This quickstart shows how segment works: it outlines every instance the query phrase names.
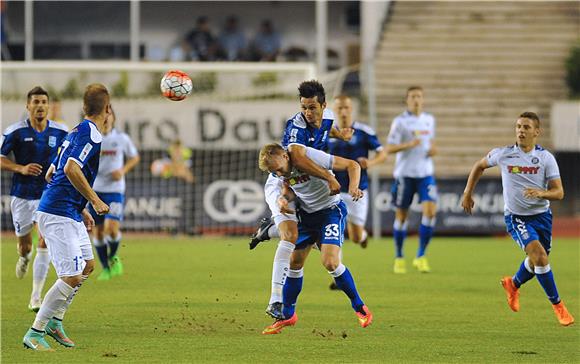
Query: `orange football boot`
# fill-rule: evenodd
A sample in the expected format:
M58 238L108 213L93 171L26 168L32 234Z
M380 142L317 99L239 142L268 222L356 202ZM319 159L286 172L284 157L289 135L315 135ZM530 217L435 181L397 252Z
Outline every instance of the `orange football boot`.
M295 313L288 319L275 321L273 324L265 328L262 332L262 334L279 334L282 330L283 328L287 326L291 326L295 325L298 320L297 314Z
M552 305L554 311L560 324L563 326L568 326L574 323L574 318L569 312L562 301L561 301L557 304Z
M520 308L519 299L519 289L514 285L512 277L507 277L507 276L501 279L501 284L505 291L507 298L508 304L512 311L518 312Z
M362 305L362 309L364 312L364 314L360 312L355 312L358 318L359 323L361 327L365 328L371 324L373 319L373 315L366 305Z

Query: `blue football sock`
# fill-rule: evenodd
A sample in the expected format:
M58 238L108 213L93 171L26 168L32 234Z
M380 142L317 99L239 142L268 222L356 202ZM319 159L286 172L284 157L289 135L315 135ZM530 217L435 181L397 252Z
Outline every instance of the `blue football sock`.
M116 238L117 239L114 239L110 236L106 236L105 239L110 250L109 253L109 258L110 258L114 257L117 253L119 246L121 238L121 233L119 232Z
M423 216L419 229L419 246L416 257L420 257L424 255L427 247L432 237L435 224L435 218L430 218Z
M394 237L396 257L401 259L403 256L403 246L407 233L407 223L402 223L398 220L395 220L393 227L393 237Z
M526 258L521 264L518 271L516 273L512 278L513 282L516 287L516 288L520 288L521 286L522 285L534 277L535 275L529 264L529 258Z
M543 267L535 266L534 271L538 280L548 297L548 298L552 304L556 304L560 302L560 298L557 290L552 271L549 264Z
M101 264L104 269L109 269L108 257L107 252L107 247L106 245L103 245L99 246L95 246L99 260Z
M297 300L302 288L303 282L303 269L295 270L289 269L288 274L285 281L282 294L283 294L283 300L284 304L283 310L283 314L286 319L289 319L295 312L295 308Z
M338 268L334 271L329 273L333 276L336 283L339 288L348 296L351 301L351 305L355 311L358 311L364 304L357 291L355 283L353 278L349 270L341 263Z

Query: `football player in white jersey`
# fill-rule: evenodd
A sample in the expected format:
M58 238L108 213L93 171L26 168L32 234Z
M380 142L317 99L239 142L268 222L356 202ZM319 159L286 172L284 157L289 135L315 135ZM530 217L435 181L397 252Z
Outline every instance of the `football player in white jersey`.
M260 152L259 161L260 169L274 174L283 181L285 187L278 199L279 210L283 213L295 213L289 208L295 199L299 200L297 215L299 219L298 228L298 238L290 259L290 264L283 291L283 307L282 316L264 330L262 334L279 334L284 327L294 325L298 320L295 310L297 299L302 288L304 263L314 243L319 244L322 257L322 263L329 273L334 278L337 285L348 297L362 327L367 327L372 321L372 314L359 296L352 275L342 262L340 252L343 241L347 213L346 206L338 194L331 195L328 181L309 175L294 167L289 153L281 145L273 143L264 146ZM310 147L306 147L306 156L319 166L327 170L347 170L349 179L349 193L354 201L359 200L363 194L359 187L361 167L357 162L328 154Z
M112 277L123 274L123 266L118 254L121 237L120 226L123 216L126 184L124 176L135 167L140 159L137 149L127 134L119 131L115 127L115 112L111 109L106 131L103 136L98 173L93 186L98 195L109 207L109 212L105 215L98 215L90 205L89 210L95 221L95 227L92 241L103 269L97 280L108 280Z
M527 256L513 277L506 276L500 281L506 293L509 307L515 312L519 311L519 288L528 281L536 277L552 304L553 309L560 324L564 326L572 325L574 319L565 306L559 295L548 259L552 244L552 217L549 200L563 200L564 192L557 162L552 154L535 143L540 133L540 119L534 112L523 112L516 121L516 144L506 147L493 149L489 154L474 165L469 176L462 200L462 206L467 213L471 214L474 206L473 191L484 170L497 165L501 170L503 194L505 204L504 213L507 230Z
M407 91L406 98L407 110L394 119L387 140L387 153L396 153L396 158L392 191L393 204L396 208L393 231L396 253L394 272L398 274L406 273L406 263L403 257L403 246L407 230L408 210L416 193L419 197L419 201L422 205L422 217L419 229L419 247L412 265L423 273L429 272L430 268L425 254L427 246L432 238L435 222L437 194L432 157L437 153L434 140L435 134L435 118L430 114L423 111L424 98L422 86L410 86Z

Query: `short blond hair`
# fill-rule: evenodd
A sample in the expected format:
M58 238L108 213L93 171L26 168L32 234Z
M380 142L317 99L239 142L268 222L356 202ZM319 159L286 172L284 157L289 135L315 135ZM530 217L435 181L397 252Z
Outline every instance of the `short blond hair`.
M275 143L271 143L266 145L260 150L259 157L259 169L265 172L268 172L269 162L272 156L277 156L283 154L285 151L283 147L279 144Z

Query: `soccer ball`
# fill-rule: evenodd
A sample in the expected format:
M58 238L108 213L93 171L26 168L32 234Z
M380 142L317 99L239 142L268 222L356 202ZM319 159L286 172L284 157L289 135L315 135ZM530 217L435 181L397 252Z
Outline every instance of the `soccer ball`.
M192 91L192 82L190 77L185 73L181 71L177 70L173 70L166 72L161 81L160 86L163 96L173 101L180 101L186 98Z

